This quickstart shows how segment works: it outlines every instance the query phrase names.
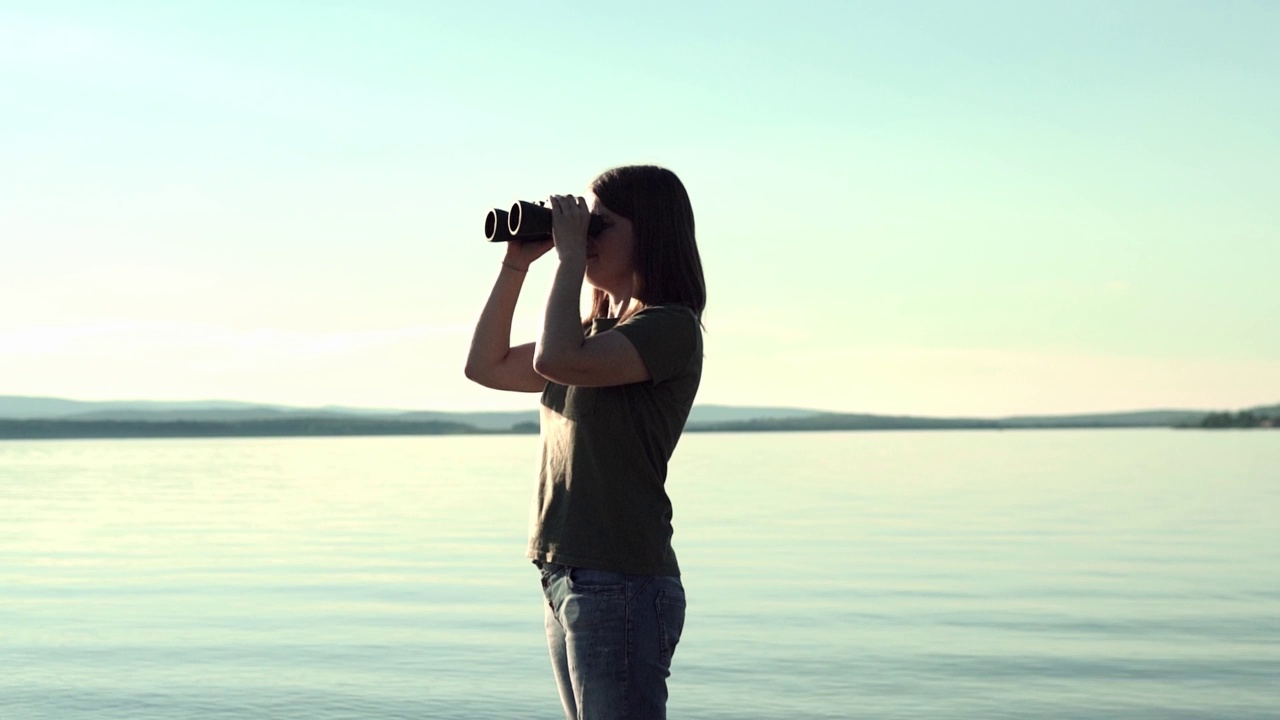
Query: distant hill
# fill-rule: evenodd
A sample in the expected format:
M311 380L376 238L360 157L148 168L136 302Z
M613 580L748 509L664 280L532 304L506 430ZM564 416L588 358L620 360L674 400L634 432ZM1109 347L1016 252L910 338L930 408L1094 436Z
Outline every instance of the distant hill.
M1257 415L1269 417L1280 417L1280 404L1255 407L1246 409L1246 411Z
M1261 429L1280 428L1280 404L1270 406L1260 406L1236 412L1215 412L1209 414L1196 423L1189 423L1188 426L1210 429L1232 429L1257 428Z
M998 421L1005 427L1132 427L1165 427L1187 423L1197 422L1205 416L1208 412L1197 410L1153 410L1148 411L1052 416L1022 416L1003 418Z
M0 396L0 419L47 419L137 422L237 422L305 417L322 418L376 418L414 423L435 422L466 424L485 431L506 431L517 425L539 422L535 397L530 400L531 410L479 412L416 411L328 406L317 408L306 408L222 401L81 401L36 397ZM818 411L789 408L708 406L697 406L692 410L690 422L726 422L770 418L791 418L817 415Z
M147 413L225 411L242 411L284 409L278 406L230 401L81 401L42 397L10 396L0 396L0 418L50 418L67 417L84 414L117 412L126 413L142 412Z
M395 416L407 420L432 420L469 423L481 429L492 430L507 429L519 424L539 422L539 411L535 410L480 413L438 412L415 412L405 413ZM737 407L713 405L698 405L691 410L689 423L707 423L741 421L757 419L796 418L818 415L819 411L788 408L751 407Z
M486 431L508 430L518 425L531 423L536 427L539 420L539 414L537 410L525 411L468 412L418 411L399 414L392 417L401 421L455 422L464 423Z
M686 429L691 432L762 432L856 430L994 429L1000 428L998 421L966 418L937 418L856 414L820 413L807 416L759 419L708 423L689 423Z
M303 414L313 417L346 417L339 414L318 412L310 413L300 413L291 410L262 407L251 407L242 409L200 409L178 410L116 409L102 409L62 416L56 419L80 421L196 422L227 422L276 419L298 414Z
M0 396L0 438L297 436L324 435L407 435L485 433L537 433L538 413L535 409L493 412L417 411L339 407L304 408L225 401L160 402L150 401L87 402L55 398ZM891 430L1175 427L1197 427L1212 413L1201 410L1156 410L1112 413L981 418L947 418L836 413L794 408L748 407L701 405L693 408L687 429L691 432L769 432ZM1254 407L1244 412L1260 417L1280 417L1280 405Z
M690 423L687 429L691 431L716 431L739 432L762 431L876 430L1002 429L1103 428L1168 427L1199 423L1208 413L1201 411L1179 410L1160 410L1154 411L1054 416L1025 416L1002 418L936 418L930 417L824 413L803 417L766 419L713 423Z
M27 419L23 420L0 419L0 438L7 439L162 438L346 436L475 434L481 431L470 425L440 422L411 422L371 418L315 417L302 416L294 418L216 421L128 421L106 420Z

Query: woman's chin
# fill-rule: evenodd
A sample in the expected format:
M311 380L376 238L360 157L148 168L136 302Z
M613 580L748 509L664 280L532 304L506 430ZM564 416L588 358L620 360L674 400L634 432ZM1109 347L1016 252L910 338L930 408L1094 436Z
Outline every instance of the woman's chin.
M607 293L611 292L610 288L616 284L610 282L605 278L594 277L589 271L585 274L585 279L588 285L595 289L601 290Z
M594 263L589 260L584 276L587 283L594 288L614 296L625 294L630 295L631 278L624 273L620 278L616 273L612 276L604 276L599 267L593 267Z

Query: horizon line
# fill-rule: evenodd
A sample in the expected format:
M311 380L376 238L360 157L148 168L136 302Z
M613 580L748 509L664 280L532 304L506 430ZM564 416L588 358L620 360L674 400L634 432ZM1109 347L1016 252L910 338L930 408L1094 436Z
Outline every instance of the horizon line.
M693 408L715 408L771 410L820 414L956 419L987 419L991 420L1021 418L1117 415L1144 413L1192 413L1239 412L1280 406L1280 401L1273 403L1258 403L1233 409L1225 408L1149 407L1120 410L1086 411L1040 411L1027 413L996 415L925 415L896 412L883 412L828 410L805 407L757 404L694 403ZM129 399L91 400L45 395L13 395L0 393L0 399L42 400L90 404L231 404L268 409L309 410L320 411L338 409L400 413L489 414L522 413L537 409L447 410L365 406L334 403L319 405L300 405L255 401L221 399L175 400Z

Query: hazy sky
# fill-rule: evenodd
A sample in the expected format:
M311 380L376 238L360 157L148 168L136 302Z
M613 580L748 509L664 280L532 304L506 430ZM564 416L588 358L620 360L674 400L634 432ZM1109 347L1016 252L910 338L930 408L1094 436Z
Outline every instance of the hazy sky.
M709 291L702 403L791 406L854 412L990 415L1166 407L1233 408L1280 401L1280 2L647 2L643 3L213 2L6 2L0 10L0 393L92 399L211 399L432 409L530 408L537 397L483 390L461 376L471 327L499 268L501 249L484 243L481 221L489 207L583 189L598 172L617 164L662 163L681 175L693 199ZM517 341L535 339L554 260L550 255L532 269L517 319Z

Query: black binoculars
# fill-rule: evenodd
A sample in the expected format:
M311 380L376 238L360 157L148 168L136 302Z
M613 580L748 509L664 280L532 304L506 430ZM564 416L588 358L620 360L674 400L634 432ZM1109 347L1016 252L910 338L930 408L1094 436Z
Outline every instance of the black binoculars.
M552 211L541 202L535 203L517 200L507 212L496 208L489 211L485 221L485 236L489 242L502 242L517 240L524 242L547 240L552 238ZM592 213L587 234L593 238L603 230L603 217Z

